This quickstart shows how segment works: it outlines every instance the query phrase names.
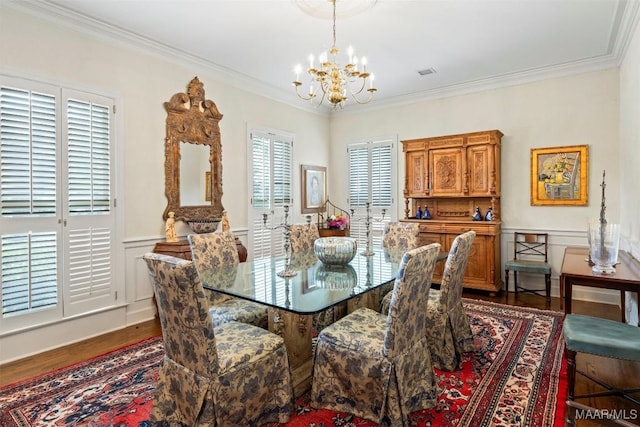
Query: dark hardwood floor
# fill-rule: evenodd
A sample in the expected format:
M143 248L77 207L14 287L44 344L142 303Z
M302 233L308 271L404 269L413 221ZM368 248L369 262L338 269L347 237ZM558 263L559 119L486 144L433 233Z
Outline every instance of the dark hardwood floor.
M78 362L133 343L148 337L161 335L160 322L156 319L67 346L36 355L0 366L0 386L31 377ZM619 387L640 386L640 364L587 355L578 355L578 367ZM482 292L464 291L465 298L479 299L513 305L560 311L560 298L552 298L548 306L544 297L528 294L519 293L517 299L512 292L505 298L504 293L494 297ZM581 402L600 409L621 410L628 416L635 414L635 419L630 421L640 425L640 406L618 398L603 397L582 400ZM616 320L619 320L619 307L611 305L578 301L574 301L574 312ZM576 383L576 393L581 393L598 391L599 387L587 382L578 376ZM599 423L582 420L577 423L578 427L586 427L603 425Z

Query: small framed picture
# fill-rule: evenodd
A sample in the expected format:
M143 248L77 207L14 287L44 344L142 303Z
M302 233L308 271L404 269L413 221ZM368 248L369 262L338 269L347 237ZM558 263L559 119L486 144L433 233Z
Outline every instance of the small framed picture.
M326 199L326 167L306 165L301 165L301 172L302 204L302 213L317 213L323 206Z
M531 149L531 205L588 205L588 200L588 175L588 145L579 145L571 146Z

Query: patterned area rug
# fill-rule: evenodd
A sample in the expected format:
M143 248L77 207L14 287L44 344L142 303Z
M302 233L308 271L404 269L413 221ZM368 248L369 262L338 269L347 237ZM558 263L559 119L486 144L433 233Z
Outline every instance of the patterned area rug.
M566 379L563 359L562 322L563 314L554 312L515 307L480 301L464 299L476 340L476 352L465 355L463 369L457 372L436 372L440 390L437 407L413 413L410 417L411 425L419 427L432 426L537 426L554 427L563 425ZM161 338L153 338L82 363L11 385L0 388L0 427L59 426L149 426L148 417L152 404L154 387L163 355ZM297 407L287 427L372 426L377 424L347 414L310 408L304 395L297 402Z

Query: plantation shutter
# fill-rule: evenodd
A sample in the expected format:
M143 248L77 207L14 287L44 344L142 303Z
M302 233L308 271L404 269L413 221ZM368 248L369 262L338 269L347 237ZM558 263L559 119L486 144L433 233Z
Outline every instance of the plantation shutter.
M113 281L113 258L115 215L112 211L113 149L113 99L35 82L0 76L0 235L2 316L0 320L0 333L49 322L113 305L116 299Z
M383 208L389 210L393 204L392 185L391 181L392 175L392 165L391 161L392 151L392 145L390 144L371 146L371 206L375 208Z
M0 234L2 315L1 330L10 329L19 325L18 315L31 314L35 322L44 322L55 319L63 312L58 300L60 293L58 248L61 242L59 238L57 176L58 172L57 127L58 100L55 87L40 85L32 90L22 89L3 83L0 89Z
M251 228L249 232L249 238L250 256L254 259L281 255L284 253L282 241L282 229L271 230L270 227L277 226L282 222L284 213L284 206L291 206L293 202L292 191L292 160L293 138L282 134L267 132L253 131L250 136L251 162L248 168L250 172L250 180L252 184L250 206ZM267 227L264 226L263 214L268 214Z
M65 252L67 269L65 277L68 290L65 294L65 316L101 307L113 299L112 292L112 269L114 217L111 213L111 184L112 168L111 127L110 112L112 108L110 100L85 94L68 93L66 109L66 125L68 187L66 192L68 212L65 230L65 240L68 244Z
M353 144L348 146L349 164L349 206L354 212L350 227L350 235L356 238L360 247L366 247L366 203L370 204L372 239L372 244L381 246L381 237L384 226L382 213L385 209L384 220L389 220L391 214L394 210L394 188L393 184L394 168L394 157L393 153L394 141L390 139Z

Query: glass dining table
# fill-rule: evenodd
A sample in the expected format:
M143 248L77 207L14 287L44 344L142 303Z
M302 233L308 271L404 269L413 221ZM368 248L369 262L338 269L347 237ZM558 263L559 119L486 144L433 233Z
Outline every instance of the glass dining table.
M346 306L348 313L362 306L377 310L382 296L393 284L403 252L374 247L372 256L356 255L347 266L328 266L319 261L313 253L297 253L291 256L290 268L297 273L291 277L280 277L277 273L285 269L285 257L263 258L245 262L231 268L221 268L210 271L198 271L205 290L211 290L263 304L269 308L269 330L283 337L286 345L293 378L294 391L297 397L311 387L313 316L335 306Z

